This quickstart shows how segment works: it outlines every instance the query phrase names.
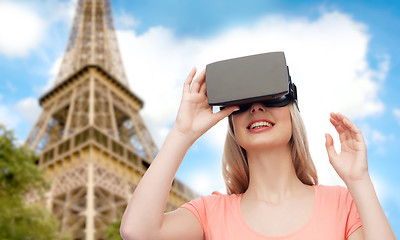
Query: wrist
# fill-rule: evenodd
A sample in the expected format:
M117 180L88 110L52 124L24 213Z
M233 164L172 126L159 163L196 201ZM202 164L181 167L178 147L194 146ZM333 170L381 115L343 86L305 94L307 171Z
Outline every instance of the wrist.
M191 148L190 147L197 139L197 138L191 135L194 135L189 132L183 132L177 129L175 125L174 125L167 137L167 139L170 139L177 144L180 144L187 147L187 148Z
M347 187L350 191L353 190L362 189L369 186L373 186L372 181L368 172L357 178L344 181Z

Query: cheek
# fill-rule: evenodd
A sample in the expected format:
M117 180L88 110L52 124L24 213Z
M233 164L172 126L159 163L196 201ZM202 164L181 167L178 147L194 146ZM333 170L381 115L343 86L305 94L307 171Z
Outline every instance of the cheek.
M290 120L289 123L288 123L286 128L286 132L285 134L287 138L287 142L289 142L292 136L292 128Z
M276 108L274 113L277 118L282 123L283 131L284 131L283 135L286 136L287 140L289 141L292 135L292 127L291 116L290 111L288 107L285 107L281 108Z
M291 125L291 116L289 108L286 106L287 107L278 108L274 109L274 114L278 120L286 123Z
M233 115L232 118L232 124L235 135L236 135L236 134L240 129L242 125L243 119L242 119L240 114L238 115Z
M244 121L241 117L240 115L237 115L232 117L232 124L236 141L239 145L243 147L243 127Z
M286 135L288 139L288 143L289 142L292 136L292 125L290 113L289 112L287 117L286 115L285 128L286 131L285 134Z

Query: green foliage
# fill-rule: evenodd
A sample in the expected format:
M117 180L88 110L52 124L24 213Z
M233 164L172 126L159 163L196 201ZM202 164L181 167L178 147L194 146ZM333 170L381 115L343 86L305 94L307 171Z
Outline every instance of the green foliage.
M121 219L115 221L110 223L105 230L106 235L106 239L109 240L122 240L122 237L120 235L120 231Z
M18 145L12 131L8 131L4 126L0 125L0 198L7 196L23 196L28 193L31 189L35 189L40 192L44 190L49 186L44 177L42 171L40 171L35 163L37 159L31 150L24 146L18 146Z
M12 131L7 130L4 126L0 125L0 239L5 240L46 240L50 239L59 240L65 240L72 239L68 236L58 232L58 222L54 216L44 206L37 204L25 204L24 198L30 191L35 190L39 193L43 193L49 186L49 183L46 181L42 171L37 167L36 163L37 159L32 151L23 145L17 143Z
M33 204L29 205L25 205L22 201L16 200L12 198L0 199L0 239L25 240L29 239L36 240L47 240L51 239L58 240L66 240L71 238L58 232L58 223L54 216L42 206Z

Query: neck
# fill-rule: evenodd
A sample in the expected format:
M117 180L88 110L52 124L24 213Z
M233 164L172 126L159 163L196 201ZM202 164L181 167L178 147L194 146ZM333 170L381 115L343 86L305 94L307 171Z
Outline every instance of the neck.
M260 149L249 151L247 151L247 157L249 165L250 177L249 186L245 194L249 197L273 203L278 202L287 197L298 192L299 190L303 189L304 185L298 178L295 171L292 161L290 145L280 147L271 149Z

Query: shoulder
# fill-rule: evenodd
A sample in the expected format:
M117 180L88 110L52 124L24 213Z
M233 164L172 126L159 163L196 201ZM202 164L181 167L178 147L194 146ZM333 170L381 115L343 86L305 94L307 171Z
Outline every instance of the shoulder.
M221 210L222 209L229 209L235 206L235 201L237 201L240 195L232 194L233 195L224 194L215 191L211 195L203 196L202 196L187 203L182 206L183 207L193 211L195 208L197 212L216 212Z
M319 185L315 186L314 185L317 204L316 213L317 211L316 217L318 224L322 226L332 226L332 228L328 228L324 230L328 233L330 230L332 235L339 233L345 233L346 238L355 230L361 225L361 221L356 207L349 191L346 187L340 186L332 186Z
M346 194L348 191L349 190L345 187L337 185L336 186L320 185L315 185L314 187L320 192L324 194L332 194L337 195Z
M232 230L232 227L227 226L232 224L232 219L238 219L237 214L239 205L240 195L232 194L233 195L223 194L219 192L213 192L211 195L203 196L189 202L181 206L191 211L198 219L203 229L205 236L213 236L212 239L224 239L223 235L225 235L228 230Z
M204 228L210 221L214 221L227 214L227 210L231 211L237 207L237 201L240 195L236 195L234 194L230 195L226 194L222 194L218 192L214 192L210 195L206 196L202 196L183 205L181 207L186 209L190 211L198 218Z
M330 197L336 197L340 198L349 195L349 192L347 188L342 186L335 186L319 185L315 185L314 187L319 194L323 196Z
M316 193L320 199L322 203L326 206L330 205L331 206L341 206L345 208L349 208L353 201L352 197L349 191L346 187L340 186L333 186L319 185L315 185Z
M233 201L239 197L239 195L234 194L230 195L226 194L223 194L217 191L214 191L211 195L199 197L201 198L194 200L195 201L202 201L204 205L205 205L211 208L223 205L223 206L232 204Z

